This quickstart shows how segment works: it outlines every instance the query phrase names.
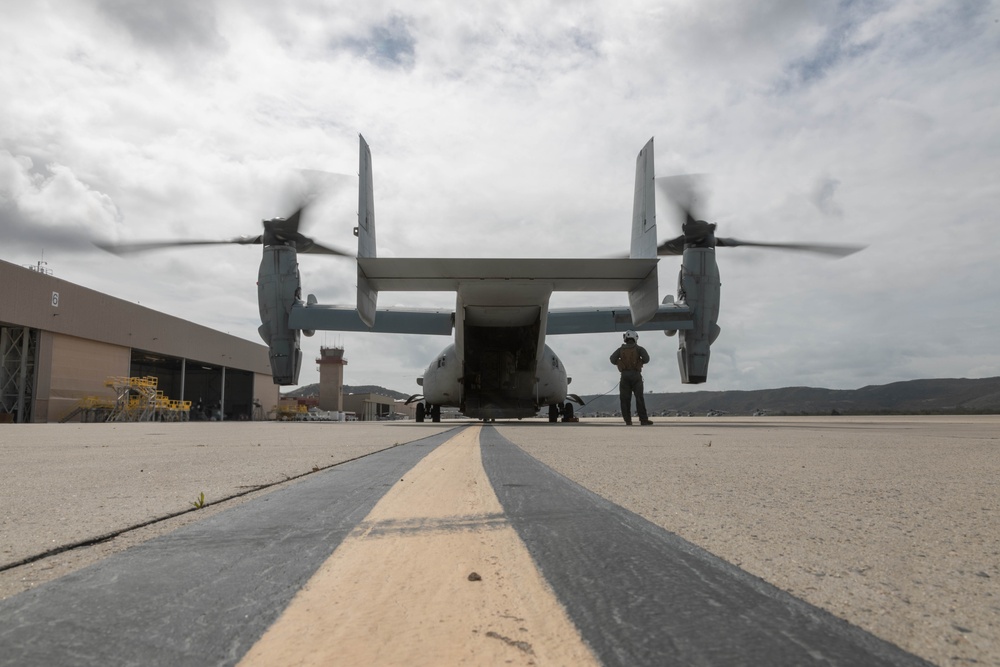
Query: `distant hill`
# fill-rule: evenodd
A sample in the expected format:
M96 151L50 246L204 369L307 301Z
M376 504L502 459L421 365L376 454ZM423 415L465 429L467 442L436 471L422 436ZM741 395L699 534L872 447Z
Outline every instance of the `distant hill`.
M705 414L711 411L737 415L750 415L760 411L772 415L889 414L1000 414L1000 377L979 379L930 379L899 382L883 385L874 385L852 390L839 390L805 387L794 387L748 391L708 391L646 394L646 402L650 414L690 413L694 415ZM576 410L580 415L611 414L620 409L617 389L605 395L581 395L586 405ZM409 394L371 385L345 386L344 393L375 393L399 399L408 398ZM282 395L295 397L318 396L319 384L311 384Z
M651 414L676 413L706 414L711 411L740 415L748 415L761 411L771 415L888 414L951 414L1000 413L1000 377L979 379L937 379L917 380L870 386L852 390L838 390L804 387L794 387L764 390L646 394L647 409ZM582 396L587 405L577 410L580 414L613 413L619 409L618 390L603 396Z

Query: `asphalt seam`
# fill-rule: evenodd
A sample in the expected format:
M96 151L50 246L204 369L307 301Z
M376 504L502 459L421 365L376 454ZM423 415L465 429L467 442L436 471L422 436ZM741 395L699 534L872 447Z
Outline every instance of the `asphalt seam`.
M349 466L327 470L326 474L303 479L230 506L33 589L0 601L0 665L25 667L62 664L70 654L78 664L177 665L235 664L280 614L290 600L387 491L399 483L412 467L460 429L449 429L356 458Z
M205 508L217 506L242 497L279 486L336 467L343 465L423 439L423 438L405 443L396 443L390 446L348 459L324 466L318 466L306 472L297 475L287 476L282 480L260 485L235 493L198 507L193 507L153 518L149 520L107 533L76 542L58 546L40 553L34 554L12 563L0 565L0 573L28 565L66 552L98 545L147 527L198 511ZM440 432L447 433L463 426Z

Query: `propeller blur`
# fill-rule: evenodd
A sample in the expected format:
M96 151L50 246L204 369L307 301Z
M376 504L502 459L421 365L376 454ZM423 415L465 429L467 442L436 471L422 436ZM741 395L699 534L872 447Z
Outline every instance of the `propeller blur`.
M547 407L549 421L574 421L574 405L583 402L568 390L571 380L562 362L546 342L549 335L656 330L678 337L678 360L681 383L695 384L707 381L711 345L719 335L720 282L715 248L744 246L819 253L840 258L861 250L862 246L746 241L716 236L716 224L701 220L696 213L700 199L696 176L654 178L653 139L637 155L630 255L626 258L584 259L379 258L376 254L373 175L370 147L360 136L357 254L320 244L300 231L301 221L308 213L308 204L302 204L288 217L263 220L262 234L225 240L155 241L99 246L119 254L207 244L263 245L263 255L258 276L258 296L261 320L259 332L268 348L275 384L296 385L301 364L300 335L329 330L453 336L453 340L433 359L417 382L423 389L407 402L416 402L416 421L441 420L441 407L455 407L465 415L485 420L530 417ZM299 252L355 257L357 264L357 304L352 306L323 305L311 294L303 301L297 259ZM457 294L454 310L378 309L379 291L448 291ZM549 309L550 296L557 291L626 292L629 305L568 309ZM677 209L681 235L662 243L656 241L655 188L663 189ZM658 298L658 256L682 256L677 295Z

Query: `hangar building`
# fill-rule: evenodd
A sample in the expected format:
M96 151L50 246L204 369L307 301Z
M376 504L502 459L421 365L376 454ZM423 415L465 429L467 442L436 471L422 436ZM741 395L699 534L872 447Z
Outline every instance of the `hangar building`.
M256 402L265 415L277 405L280 390L272 381L267 347L65 281L34 268L26 268L0 260L0 421L20 423L57 422L73 412L80 400L92 395L114 398L113 390L104 384L109 377L155 377L166 398L192 401L192 418L253 419Z

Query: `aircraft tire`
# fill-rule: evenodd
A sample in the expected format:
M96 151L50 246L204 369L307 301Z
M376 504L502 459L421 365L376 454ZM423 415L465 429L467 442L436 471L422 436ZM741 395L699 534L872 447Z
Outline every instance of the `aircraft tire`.
M441 420L441 405L433 405L430 410L433 423L439 423Z
M563 422L568 422L573 421L574 417L574 411L572 403L566 402L563 409Z
M559 410L558 405L552 403L549 407L549 411L548 420L550 423L554 423L558 421L559 414Z
M417 403L415 411L415 422L421 423L425 421L426 411L425 404L421 402Z

